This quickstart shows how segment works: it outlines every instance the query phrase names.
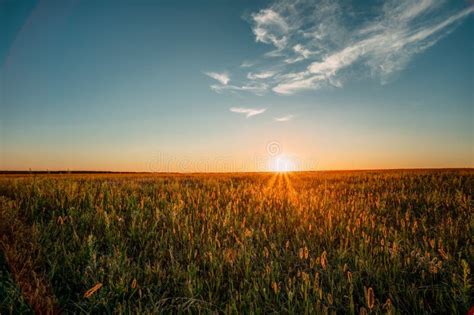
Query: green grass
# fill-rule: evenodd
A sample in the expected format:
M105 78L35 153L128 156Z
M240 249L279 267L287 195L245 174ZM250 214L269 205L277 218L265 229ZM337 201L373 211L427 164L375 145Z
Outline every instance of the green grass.
M473 302L472 275L474 222L473 205L474 171L455 171L412 171L301 173L285 175L259 174L225 175L161 176L70 175L27 177L6 176L0 179L0 195L10 200L10 206L0 214L18 219L32 229L29 237L38 248L32 263L51 289L62 312L127 313L167 312L172 313L290 313L294 314L319 313L357 314L361 313L434 313L465 314ZM18 301L18 288L2 278L2 294ZM89 297L83 295L98 283L104 285ZM8 309L8 299L1 297L2 309ZM33 259L26 254L22 260Z
M2 253L0 251L0 314L31 314L32 312L31 308L28 305L21 294L20 290L13 279L8 268Z

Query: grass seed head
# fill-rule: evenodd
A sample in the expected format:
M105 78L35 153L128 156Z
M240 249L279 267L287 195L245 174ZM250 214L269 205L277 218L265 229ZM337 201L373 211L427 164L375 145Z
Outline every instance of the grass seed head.
M84 293L84 297L86 298L90 298L93 295L100 289L103 287L102 283L98 283Z

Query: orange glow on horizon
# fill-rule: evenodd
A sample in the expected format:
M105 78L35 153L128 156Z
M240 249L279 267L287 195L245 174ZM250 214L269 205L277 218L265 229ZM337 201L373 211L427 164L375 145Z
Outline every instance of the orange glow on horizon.
M298 165L295 161L288 157L283 156L279 156L269 161L269 170L273 172L284 173L296 171L298 171Z

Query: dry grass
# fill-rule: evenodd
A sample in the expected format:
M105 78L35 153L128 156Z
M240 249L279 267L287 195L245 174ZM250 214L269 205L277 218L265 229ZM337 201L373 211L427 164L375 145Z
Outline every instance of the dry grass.
M52 305L58 305L66 312L92 312L141 313L145 312L210 313L353 313L465 313L473 302L472 276L474 221L472 213L472 190L474 186L474 174L471 170L307 173L278 175L270 174L225 174L177 176L129 175L102 175L6 176L0 179L0 194L12 204L0 215L22 225L2 225L2 232L15 233L16 238L5 238L2 249L8 258L12 248L21 254L21 263L40 277Z
M0 197L0 250L2 251L6 267L20 290L22 296L36 314L58 314L59 310L56 300L48 283L40 270L39 255L39 244L35 242L36 238L34 226L28 226L24 224L18 216L15 216L15 204L3 197Z

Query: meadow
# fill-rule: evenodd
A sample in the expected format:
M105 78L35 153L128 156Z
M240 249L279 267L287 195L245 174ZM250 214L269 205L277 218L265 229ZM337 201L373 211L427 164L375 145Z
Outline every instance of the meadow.
M141 175L2 175L0 181L0 313L80 313L273 314L465 314L474 303L471 272L474 260L473 170L402 170L396 171L322 172L241 174Z

